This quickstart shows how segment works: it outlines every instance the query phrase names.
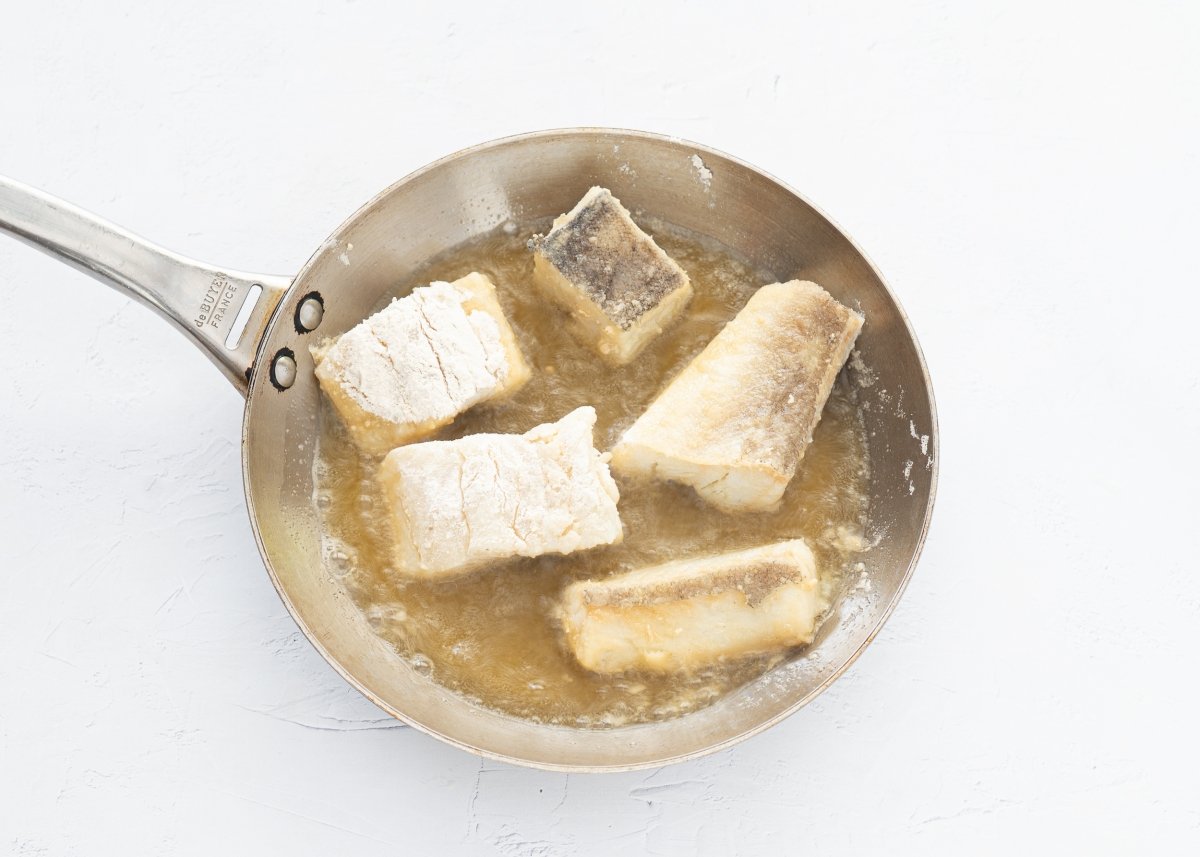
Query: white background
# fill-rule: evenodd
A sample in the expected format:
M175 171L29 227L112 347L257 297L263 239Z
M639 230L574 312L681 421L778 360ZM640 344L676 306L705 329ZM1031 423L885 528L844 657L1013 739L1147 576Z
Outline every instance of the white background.
M250 854L681 855L1010 853L1013 849L1194 854L1200 848L1198 515L1200 375L1196 362L1200 20L1195 3L1089 3L591 4L296 2L257 6L211 3L4 4L0 68L0 172L52 191L184 253L243 269L290 273L360 203L413 168L466 145L529 129L588 124L645 128L701 141L754 162L803 190L864 245L908 309L931 364L943 431L940 496L925 557L900 608L868 653L821 700L765 735L704 761L630 775L564 776L487 763L394 724L344 685L298 634L261 569L240 495L238 395L189 344L142 307L13 241L0 244L0 832L0 854Z

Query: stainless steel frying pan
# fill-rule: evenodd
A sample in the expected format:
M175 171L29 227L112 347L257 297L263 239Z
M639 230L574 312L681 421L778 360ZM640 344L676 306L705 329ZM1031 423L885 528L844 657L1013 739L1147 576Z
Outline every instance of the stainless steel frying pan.
M936 485L938 444L932 388L920 350L906 316L871 263L840 230L799 194L754 167L703 146L647 133L584 128L526 134L467 149L412 173L368 202L324 242L295 278L261 276L205 265L166 251L46 194L0 177L0 228L141 300L189 336L246 397L242 447L245 495L257 543L274 586L305 635L343 677L390 714L456 746L497 759L557 770L628 770L696 757L731 745L772 725L812 700L856 659L892 612L916 564L929 523ZM522 227L540 225L571 207L593 183L609 187L627 206L716 239L782 281L795 277L816 280L843 302L862 308L868 320L858 344L862 368L855 374L870 441L870 551L864 554L865 576L846 591L813 647L752 684L703 710L667 722L595 731L542 725L479 708L417 673L371 630L323 564L312 485L320 400L307 347L318 336L341 333L361 320L429 257L514 221ZM239 336L234 321L247 322Z

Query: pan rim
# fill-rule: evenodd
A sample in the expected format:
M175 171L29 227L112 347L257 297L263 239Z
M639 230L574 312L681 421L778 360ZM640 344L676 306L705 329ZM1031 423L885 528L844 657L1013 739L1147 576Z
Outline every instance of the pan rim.
M930 526L937 493L940 464L940 433L935 396L927 362L907 312L874 262L850 234L823 210L786 182L754 165L712 147L672 135L611 127L583 126L541 130L505 136L455 151L412 171L372 196L330 233L330 238L343 233L382 199L450 162L493 149L535 140L592 135L632 138L684 147L696 153L723 159L764 178L812 209L849 243L870 269L895 307L914 350L929 403L930 425L929 435L930 487L914 549L892 597L884 605L879 618L852 653L818 685L783 710L726 739L691 751L657 759L607 765L586 765L537 761L474 746L413 718L381 699L331 654L300 615L274 567L260 529L251 486L248 436L253 402L269 384L262 379L266 345L276 327L287 314L285 308L322 253L323 241L299 270L262 331L244 404L241 437L242 478L246 507L256 545L273 586L297 626L320 655L343 679L393 718L450 745L487 759L547 771L575 773L615 773L655 768L704 757L732 747L780 723L809 704L852 666L881 632L903 596L922 556ZM593 730L545 726L584 734Z

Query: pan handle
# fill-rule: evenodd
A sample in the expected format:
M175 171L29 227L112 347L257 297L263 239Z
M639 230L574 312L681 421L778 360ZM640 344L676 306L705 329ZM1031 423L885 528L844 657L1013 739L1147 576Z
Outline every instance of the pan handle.
M251 274L206 265L171 252L44 192L0 176L0 231L9 232L17 238L89 274L150 307L188 336L245 396L258 345L265 327L291 281L288 277ZM235 336L235 321L246 320Z

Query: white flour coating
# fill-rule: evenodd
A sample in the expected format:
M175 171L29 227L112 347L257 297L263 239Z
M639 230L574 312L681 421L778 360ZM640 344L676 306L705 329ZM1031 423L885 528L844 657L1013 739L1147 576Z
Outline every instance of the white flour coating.
M616 504L620 494L602 455L593 447L592 432L596 417L595 410L587 405L571 412L556 423L539 425L523 435L475 434L453 441L434 441L401 447L388 454L379 473L394 524L398 566L415 576L434 577L460 573L492 560L515 556L533 557L549 553L566 553L621 541L623 532Z
M776 507L807 449L837 376L864 321L813 282L795 280L761 286L738 313L664 389L625 433L612 451L615 471L633 478L650 478L690 485L705 501L728 511L769 510Z
M828 602L820 586L815 557L804 539L793 539L743 550L677 560L641 568L604 579L576 581L563 590L560 618L568 645L583 666L598 673L617 674L632 670L665 673L707 667L726 659L773 652L810 642Z
M846 555L865 551L870 547L861 527L842 524L827 530L823 533L823 537L829 545L841 554Z
M878 377L874 370L867 366L863 360L859 351L855 349L849 358L848 365L854 372L854 378L859 387L866 388L875 384Z
M929 435L925 434L919 434L914 421L910 419L909 422L910 436L919 441L922 455L928 455L929 439Z
M450 283L436 282L396 301L340 337L324 356L318 371L327 374L365 412L396 423L422 423L448 420L470 406L486 398L504 385L509 369L497 322L487 313L462 306L471 296Z
M852 569L857 575L857 577L851 591L858 593L865 593L871 591L872 585L865 563L859 562L854 565Z
M707 193L711 190L711 186L713 174L711 170L707 167L701 157L697 153L690 156L690 162L696 174L697 178Z

